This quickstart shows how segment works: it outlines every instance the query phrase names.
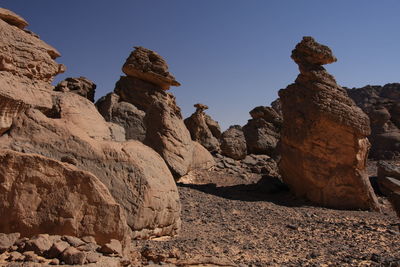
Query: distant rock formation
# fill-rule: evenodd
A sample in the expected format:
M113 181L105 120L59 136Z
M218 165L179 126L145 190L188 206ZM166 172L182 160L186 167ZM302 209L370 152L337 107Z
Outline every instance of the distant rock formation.
M242 127L238 125L234 125L222 133L221 140L221 154L236 160L240 160L245 158L247 154L247 147L245 137L243 133Z
M59 91L55 91L51 83L55 75L64 71L65 67L53 60L61 55L53 48L39 39L35 34L25 30L21 18L1 9L0 15L0 155L2 164L0 172L0 186L3 190L0 208L2 214L8 213L8 217L0 222L0 232L18 232L29 237L40 232L48 231L53 234L93 235L98 243L105 244L113 239L119 240L124 246L129 244L129 238L148 238L153 236L176 235L180 228L180 202L174 179L163 159L152 149L137 141L125 141L125 133L123 128L114 123L106 122L94 105L85 97L92 98L93 86L82 79L69 80L59 86Z
M318 204L334 208L353 209L377 209L378 205L376 197L371 187L365 168L369 145L367 137L370 133L370 129L368 116L348 97L346 90L337 85L335 79L321 65L337 61L329 48L316 42L312 37L304 37L292 52L291 58L299 65L300 73L295 82L279 92L284 122L281 137L281 159L279 166L282 177L296 195L304 197Z
M127 60L123 67L123 71L129 76L122 76L116 84L114 92L99 100L96 104L100 112L107 121L113 122L118 124L125 128L126 139L138 139L158 152L165 161L175 177L179 177L185 175L194 166L199 166L203 165L196 159L196 164L193 163L193 156L194 144L186 127L183 121L180 108L176 104L175 98L172 94L165 91L171 86L178 86L180 85L168 71L168 66L165 61L156 53L142 47L136 47ZM204 157L206 160L210 157Z
M81 77L77 78L67 78L59 83L57 85L54 90L56 91L67 92L72 92L84 97L88 99L92 102L94 102L94 98L95 94L96 84L84 77Z
M243 126L243 131L246 141L248 154L265 154L271 156L275 155L276 149L280 136L280 132L282 125L282 118L273 108L264 106L259 106L250 111L252 119L248 120L247 124Z
M400 159L400 83L393 83L382 86L367 86L360 88L347 89L348 94L363 111L369 115L371 126L371 134L368 138L371 143L370 157L374 159Z
M191 135L192 140L199 142L202 145L210 152L220 152L220 146L219 139L221 135L221 131L218 122L214 121L211 117L203 112L209 107L205 105L199 103L194 105L196 111L189 117L184 120L184 122Z

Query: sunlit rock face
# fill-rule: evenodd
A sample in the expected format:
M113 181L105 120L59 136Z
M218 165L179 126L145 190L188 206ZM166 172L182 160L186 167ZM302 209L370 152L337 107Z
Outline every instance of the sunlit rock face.
M378 206L376 197L370 185L366 171L366 160L370 145L367 138L370 133L370 129L368 116L349 98L345 90L338 85L335 80L321 65L337 61L329 47L319 44L311 37L304 37L292 52L292 59L299 65L300 73L295 82L279 92L283 116L283 126L281 136L281 159L279 166L282 177L296 195L304 197L320 205L337 208L350 209L376 209Z

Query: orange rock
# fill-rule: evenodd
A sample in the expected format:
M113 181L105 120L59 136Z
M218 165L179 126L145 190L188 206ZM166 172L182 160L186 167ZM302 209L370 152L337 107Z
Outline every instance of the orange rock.
M335 79L320 65L335 62L336 59L328 47L317 43L310 37L304 37L292 52L292 57L299 66L300 73L295 82L279 92L284 121L281 136L281 159L279 166L283 179L296 195L307 198L320 205L336 208L351 209L377 209L378 205L376 197L370 185L365 167L368 151L370 146L367 137L370 133L369 120L367 115L361 111L348 96L345 90L336 84Z

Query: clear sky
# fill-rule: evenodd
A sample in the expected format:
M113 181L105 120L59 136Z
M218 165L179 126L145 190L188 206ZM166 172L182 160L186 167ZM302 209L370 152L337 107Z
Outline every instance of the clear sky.
M115 1L107 0L0 0L0 6L10 9L24 17L30 24L29 28L60 51L62 55L57 61L67 66L67 73L58 76L57 81L69 77L85 76L97 83L96 99L113 90L115 83L122 74L121 67L134 46L142 46L156 51L167 60L171 71L182 85L169 90L175 95L185 118L194 111L193 104L200 102L209 105L208 113L219 122L224 129L233 124L243 125L250 117L248 112L257 105L269 105L277 96L277 91L294 81L298 73L297 66L290 59L291 51L304 35L311 35L318 41L331 47L339 62L327 66L328 70L335 76L339 84L349 87L359 87L369 84L382 84L400 81L400 0L371 1L367 0L275 0L121 0Z

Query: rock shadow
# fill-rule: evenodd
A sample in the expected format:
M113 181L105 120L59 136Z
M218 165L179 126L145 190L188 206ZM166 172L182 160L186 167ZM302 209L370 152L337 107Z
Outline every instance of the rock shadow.
M255 202L262 201L271 202L278 205L290 207L311 206L313 205L311 203L303 199L298 198L289 192L289 188L278 179L274 177L264 176L258 183L252 184L243 184L228 186L218 186L212 183L206 184L188 184L178 183L177 186L180 187L189 188L220 197L227 199L249 202Z

